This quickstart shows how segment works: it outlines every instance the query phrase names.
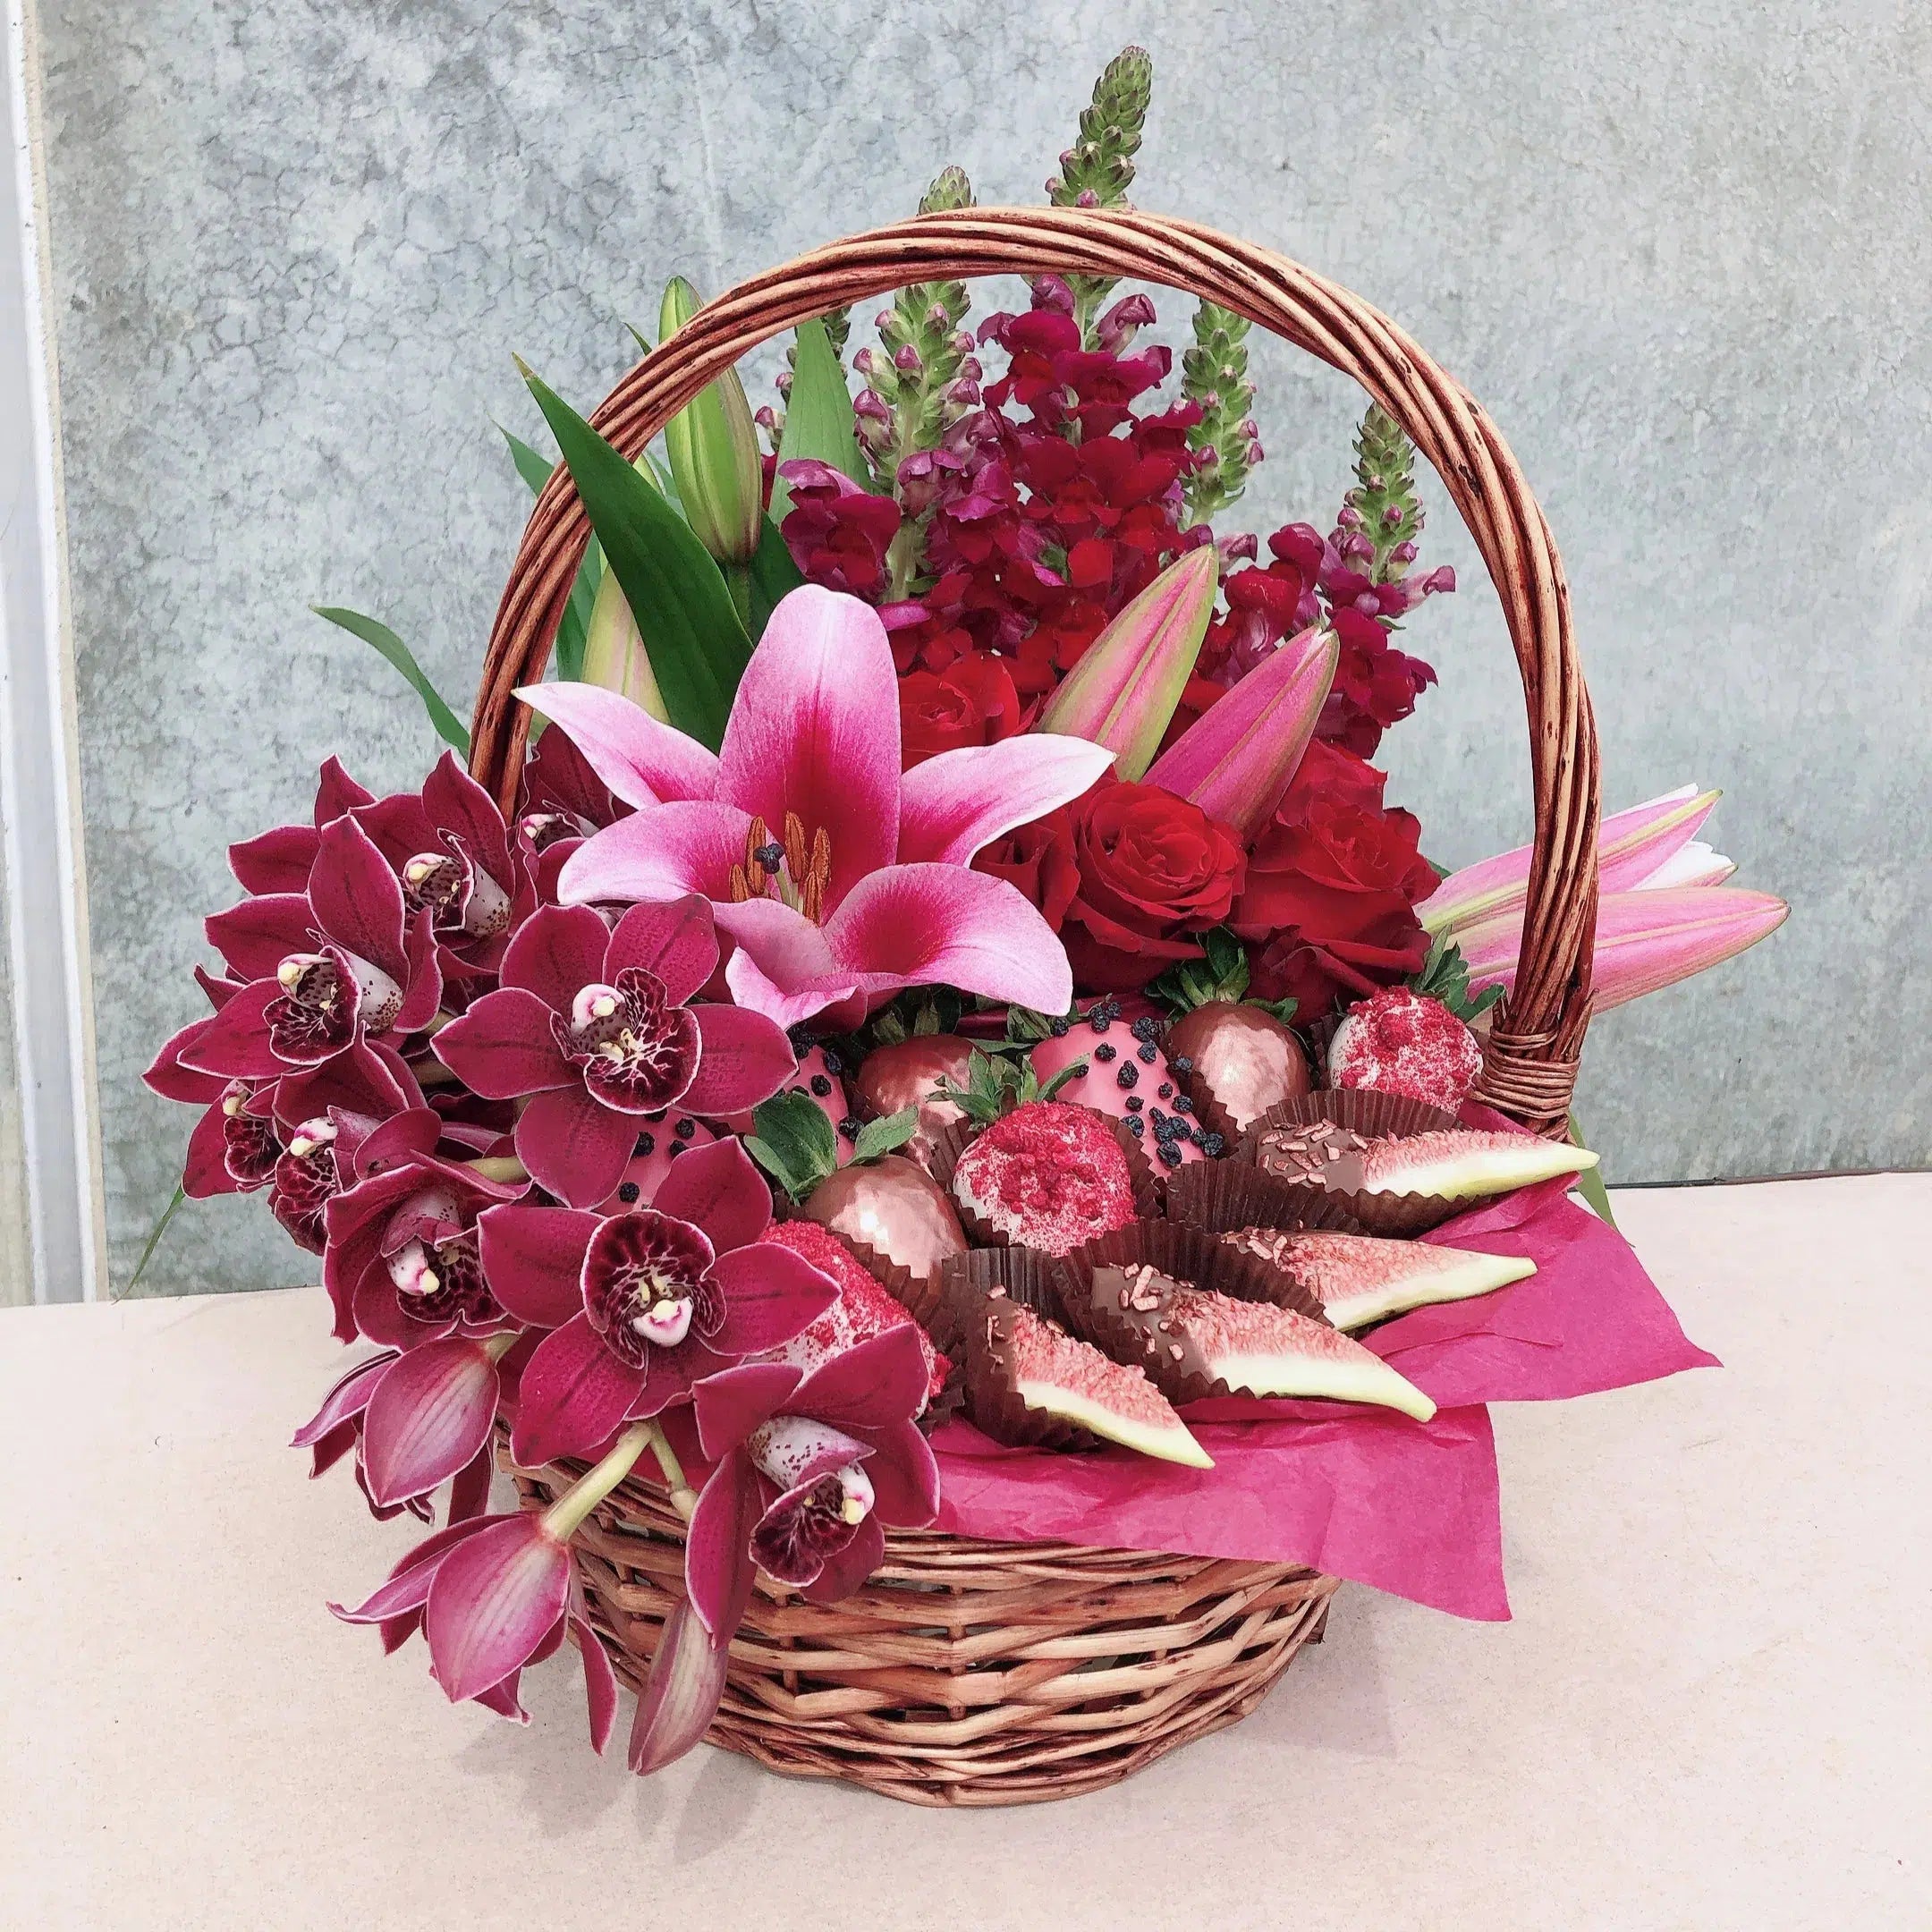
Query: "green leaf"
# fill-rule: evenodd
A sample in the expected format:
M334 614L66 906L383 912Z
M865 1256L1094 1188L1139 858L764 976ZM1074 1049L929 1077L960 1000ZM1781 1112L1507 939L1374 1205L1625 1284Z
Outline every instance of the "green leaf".
M1616 1225L1600 1165L1585 1171L1577 1177L1576 1187L1585 1202L1599 1218L1614 1229ZM1572 1140L1580 1147L1586 1145L1572 1111L1569 1117L1569 1129Z
M758 547L749 568L750 597L750 631L754 640L761 636L773 609L781 599L805 581L775 524L768 514L765 521Z
M182 1185L176 1184L169 1201L152 1229L134 1272L124 1288L111 1298L116 1301L133 1292L172 1220L187 1198Z
M866 1123L860 1129L854 1144L853 1161L861 1164L875 1160L905 1144L918 1130L919 1108L915 1106L906 1107L893 1114Z
M315 613L370 645L397 670L417 691L438 735L466 757L470 749L470 733L434 687L406 646L392 630L372 618L342 607L311 606Z
M555 467L554 462L499 423L498 429L504 438L519 473L533 496L539 495L549 480Z
M818 1183L837 1170L837 1142L833 1124L809 1093L789 1091L775 1097L753 1109L754 1133L744 1140L747 1150L780 1184L794 1200L802 1201Z
M715 750L720 746L731 705L751 648L717 564L657 489L527 368L524 377L555 436L599 542L633 614L672 724Z
M1439 1000L1466 1024L1471 1023L1502 998L1502 986L1495 984L1474 995L1470 991L1470 971L1459 947L1438 934L1432 941L1422 969L1409 983L1418 993Z
M813 458L824 461L869 490L872 484L857 446L852 401L842 364L833 350L822 319L813 318L799 325L796 333L792 383L779 453L781 473L775 479L769 513L772 521L781 522L791 507L791 496L781 472L784 462Z
M1148 995L1166 1004L1177 1018L1212 1002L1241 1002L1250 984L1250 970L1243 945L1229 928L1218 926L1199 936L1206 957L1199 960L1176 962L1148 985Z

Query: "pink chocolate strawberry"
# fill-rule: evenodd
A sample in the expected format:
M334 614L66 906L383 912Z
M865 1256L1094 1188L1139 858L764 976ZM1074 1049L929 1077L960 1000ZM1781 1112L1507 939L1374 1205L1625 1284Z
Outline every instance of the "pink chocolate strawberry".
M1171 1066L1161 1048L1161 1025L1150 1005L1137 1017L1126 1017L1117 998L1097 1001L1082 1017L1046 1021L1047 1035L1031 1047L1032 1066L1043 1088L1066 1069L1083 1060L1087 1065L1055 1089L1058 1097L1125 1122L1160 1171L1224 1151L1223 1138L1202 1128L1194 1116L1193 1103L1176 1076L1190 1070Z
M1453 1113L1461 1106L1481 1066L1481 1050L1469 1027L1442 1001L1404 987L1385 987L1351 1008L1335 1030L1327 1055L1330 1081L1335 1088L1374 1090L1406 1096Z
M674 1109L667 1113L644 1116L639 1120L640 1132L618 1187L599 1206L599 1211L609 1216L632 1208L650 1206L673 1162L689 1149L715 1142L720 1136L701 1121Z

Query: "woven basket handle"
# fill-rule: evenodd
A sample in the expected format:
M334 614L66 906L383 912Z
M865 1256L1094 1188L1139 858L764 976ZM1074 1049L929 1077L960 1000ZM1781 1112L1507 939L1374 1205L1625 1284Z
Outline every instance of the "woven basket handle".
M1563 1131L1589 1011L1589 968L1597 891L1597 757L1594 724L1572 631L1565 583L1548 528L1507 445L1477 403L1395 325L1361 300L1277 254L1184 222L1132 211L979 208L924 216L841 241L752 278L703 307L674 336L631 369L590 419L596 428L632 461L691 398L758 343L806 318L918 282L1014 273L1129 276L1182 290L1234 310L1357 380L1401 426L1440 476L1479 547L1503 605L1527 697L1536 835L1515 990L1496 1012L1477 1094L1543 1131ZM540 677L590 530L567 471L560 467L534 507L495 618L474 716L471 770L511 810L529 719L513 692Z

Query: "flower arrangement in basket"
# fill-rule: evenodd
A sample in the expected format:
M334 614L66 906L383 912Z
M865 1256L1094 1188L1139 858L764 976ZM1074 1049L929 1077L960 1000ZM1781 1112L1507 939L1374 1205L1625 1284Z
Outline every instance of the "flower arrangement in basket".
M1597 824L1595 741L1553 547L1504 445L1462 392L1385 318L1277 256L1127 208L1151 70L1131 49L1105 72L1042 210L980 210L948 168L910 223L825 250L705 307L672 284L665 336L588 422L531 377L562 462L514 446L538 498L498 615L470 738L383 626L334 612L411 674L452 745L417 793L375 797L329 760L311 817L232 848L243 900L209 919L208 1013L166 1044L149 1084L198 1107L184 1192L254 1191L321 1266L341 1341L369 1344L295 1438L321 1470L348 1460L375 1513L444 1520L345 1620L377 1625L386 1650L421 1632L443 1692L520 1718L520 1674L573 1639L602 1750L624 1680L638 1691L630 1761L648 1772L706 1735L777 1765L933 1802L1006 1802L1092 1787L1252 1707L1351 1577L1470 1616L1505 1615L1487 1402L1584 1394L1702 1362L1608 1221L1570 1198L1597 1161L1563 1134L1586 1017L1737 952L1784 915L1696 839L1716 796L1689 787ZM1446 481L1500 589L1531 707L1535 843L1444 877L1369 759L1435 681L1404 630L1453 575L1422 564L1417 446ZM1243 339L1257 321L1360 378L1373 394L1337 514L1256 538L1228 525L1260 452ZM1156 311L1131 275L1199 297L1176 389L1167 349L1136 344ZM733 362L795 324L784 411L751 411ZM968 327L968 275L1019 270L1030 300ZM845 360L852 303L896 288L872 345ZM499 1455L522 1506L487 1511Z

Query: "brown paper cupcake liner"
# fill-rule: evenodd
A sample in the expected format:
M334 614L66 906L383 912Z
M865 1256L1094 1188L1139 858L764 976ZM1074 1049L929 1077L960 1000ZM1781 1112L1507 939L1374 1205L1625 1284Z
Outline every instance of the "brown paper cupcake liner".
M1189 1164L1168 1179L1166 1209L1169 1220L1216 1234L1255 1226L1300 1231L1315 1229L1360 1233L1360 1224L1324 1190L1289 1183L1256 1167L1233 1160Z
M970 1121L950 1123L936 1137L930 1173L953 1205L970 1241L980 1247L1021 1246L961 1199L952 1185L959 1159L985 1128ZM1096 1109L1080 1108L1104 1122L1123 1150L1127 1163L1137 1216L1146 1220L1162 1213L1163 1184L1140 1142L1123 1123ZM1053 1105L1073 1106L1078 1103L1055 1101Z
M944 1318L938 1280L915 1275L868 1245L829 1228L826 1229L919 1325L947 1363L946 1382L917 1419L921 1429L929 1434L942 1421L960 1411L964 1400L964 1375L959 1355L941 1337L938 1323Z
M1106 1446L1092 1432L1029 1406L1018 1394L1004 1345L1013 1308L1023 1307L1059 1327L1060 1300L1051 1280L1052 1258L1028 1248L1009 1246L979 1250L945 1263L937 1280L943 1301L943 1350L962 1368L965 1414L987 1436L1007 1446L1035 1446L1063 1451L1085 1451Z
M1468 1204L1431 1195L1335 1190L1310 1181L1290 1181L1261 1166L1262 1140L1270 1131L1329 1122L1370 1139L1404 1139L1461 1126L1455 1115L1409 1097L1369 1090L1330 1089L1277 1105L1257 1121L1236 1151L1236 1161L1268 1176L1285 1192L1335 1206L1357 1223L1357 1231L1387 1238L1411 1238L1438 1225Z
M1328 1326L1315 1298L1282 1270L1226 1245L1212 1233L1173 1222L1142 1223L1102 1237L1053 1262L1053 1281L1070 1328L1121 1363L1140 1368L1174 1406L1237 1393L1224 1380L1175 1363L1157 1334L1094 1298L1094 1276L1101 1267L1148 1265L1174 1280L1233 1299L1272 1303Z

